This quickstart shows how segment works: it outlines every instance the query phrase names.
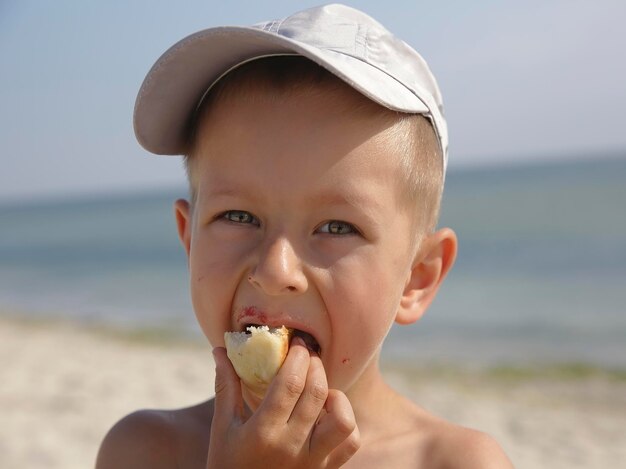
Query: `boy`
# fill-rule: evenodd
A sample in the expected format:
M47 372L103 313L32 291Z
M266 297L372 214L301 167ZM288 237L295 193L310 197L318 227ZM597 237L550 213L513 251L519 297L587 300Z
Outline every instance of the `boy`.
M216 398L193 407L172 411L141 411L124 418L107 434L98 456L97 468L153 467L206 468L325 468L346 467L511 468L510 463L496 443L484 434L445 423L401 396L384 383L377 363L382 343L392 323L409 324L418 320L431 302L455 259L457 242L451 229L435 230L446 162L447 136L437 84L420 56L363 13L341 5L328 5L251 28L215 28L187 37L164 54L147 76L137 100L134 129L142 146L157 154L185 154L192 199L174 204L179 234L188 257L193 306L201 328L214 348L216 367ZM296 332L286 359L264 398L257 397L240 381L223 349L225 331L242 331L250 324L293 328Z

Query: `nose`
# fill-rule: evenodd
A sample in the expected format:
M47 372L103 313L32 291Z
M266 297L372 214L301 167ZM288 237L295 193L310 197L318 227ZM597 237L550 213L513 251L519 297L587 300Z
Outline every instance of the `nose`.
M308 287L308 281L302 269L302 264L300 258L295 251L291 243L286 238L279 238L268 244L261 250L257 264L251 269L248 279L252 285L269 295L274 296L289 294L296 294L305 292Z

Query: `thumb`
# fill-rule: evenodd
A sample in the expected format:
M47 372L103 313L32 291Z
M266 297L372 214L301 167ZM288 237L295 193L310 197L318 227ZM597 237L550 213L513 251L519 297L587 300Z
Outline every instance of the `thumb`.
M222 347L217 347L213 349L213 354L216 367L215 372L215 402L214 419L221 424L228 425L234 418L243 419L243 404L240 380L227 356L226 349Z

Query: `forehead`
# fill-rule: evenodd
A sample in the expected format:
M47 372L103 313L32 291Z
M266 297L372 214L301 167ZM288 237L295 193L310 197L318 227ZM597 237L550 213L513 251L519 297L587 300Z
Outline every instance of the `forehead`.
M306 189L322 192L339 192L356 197L360 194L385 191L394 194L400 167L401 147L396 140L395 122L385 114L372 109L373 104L361 102L365 99L349 89L336 88L322 92L301 92L278 96L265 92L235 94L216 102L198 126L194 169L199 193L218 189L233 191L234 187L260 191L269 184L274 194L292 198Z

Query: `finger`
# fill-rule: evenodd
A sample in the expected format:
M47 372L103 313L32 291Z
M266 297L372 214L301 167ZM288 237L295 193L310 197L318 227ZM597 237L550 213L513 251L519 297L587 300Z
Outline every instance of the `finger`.
M360 446L360 435L358 425L349 437L342 442L339 446L334 449L328 458L326 468L338 468L342 466L356 453Z
M213 354L216 366L215 387L214 421L219 424L227 425L235 418L243 420L243 402L241 394L241 384L240 380L227 356L226 349L222 347L213 348Z
M292 413L288 423L290 427L296 430L306 428L306 434L308 435L312 426L314 425L320 414L326 402L328 394L328 386L324 368L320 358L316 353L310 351L310 360L304 389Z
M342 445L357 431L356 435L358 438L358 431L354 414L351 404L345 394L337 390L331 389L328 394L326 402L325 411L321 417L311 436L310 449L311 454L326 455L337 450ZM347 443L344 452L349 454L348 459L356 450L356 448L350 453L351 444ZM338 455L337 458L341 459Z
M287 423L296 404L304 389L310 360L309 352L301 338L295 337L292 341L288 354L282 366L268 389L268 391L259 408L252 418L261 421L258 423L272 425L279 424L283 425Z

